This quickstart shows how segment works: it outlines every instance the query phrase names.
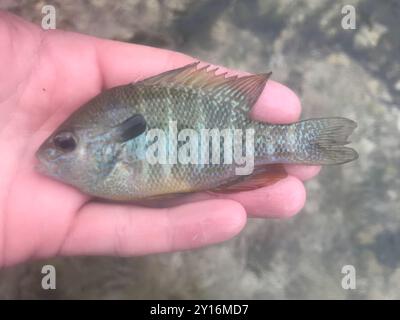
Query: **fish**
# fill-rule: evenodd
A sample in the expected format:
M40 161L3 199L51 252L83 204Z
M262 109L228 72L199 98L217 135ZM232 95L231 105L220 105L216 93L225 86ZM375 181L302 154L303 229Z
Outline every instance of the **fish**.
M349 143L348 138L357 126L355 121L341 117L313 118L289 124L272 124L253 120L248 114L263 91L271 73L228 77L226 73L218 74L218 69L209 66L199 67L199 61L143 80L107 89L90 100L75 111L43 142L36 153L39 163L38 168L41 173L72 186L93 197L117 201L124 201L159 198L202 191L217 192L235 192L248 191L279 181L287 176L283 164L322 165L335 165L342 164L358 159L358 154L354 149L344 146Z

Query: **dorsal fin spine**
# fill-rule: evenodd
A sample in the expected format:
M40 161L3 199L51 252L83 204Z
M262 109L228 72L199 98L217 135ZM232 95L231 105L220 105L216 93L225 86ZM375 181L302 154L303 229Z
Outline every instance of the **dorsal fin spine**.
M224 96L236 99L245 103L248 109L255 103L262 91L271 73L265 74L251 75L240 77L236 76L238 75L226 77L227 72L217 75L218 68L210 69L210 65L206 65L198 69L197 68L199 61L180 68L172 70L150 78L142 80L134 85L158 85L168 87L189 87L195 89L200 89L219 96Z

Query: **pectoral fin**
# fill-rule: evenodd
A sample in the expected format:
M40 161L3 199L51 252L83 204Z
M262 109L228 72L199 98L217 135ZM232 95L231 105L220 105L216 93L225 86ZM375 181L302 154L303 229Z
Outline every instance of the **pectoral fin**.
M146 121L141 114L135 114L122 122L116 126L112 130L112 135L114 140L120 142L124 142L133 139L137 137L146 131Z

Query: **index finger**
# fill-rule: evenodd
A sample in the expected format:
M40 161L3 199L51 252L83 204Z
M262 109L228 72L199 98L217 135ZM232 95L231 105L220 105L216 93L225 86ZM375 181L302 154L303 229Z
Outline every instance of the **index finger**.
M180 67L199 60L181 53L157 48L107 40L97 39L96 45L99 62L102 70L103 84L107 88L135 81L158 74L165 71ZM301 112L301 104L296 94L289 88L275 81L269 80L263 92L251 113L254 118L271 123L290 123L298 120ZM223 67L219 67L219 72L227 72L236 74L246 74L245 72L229 70Z

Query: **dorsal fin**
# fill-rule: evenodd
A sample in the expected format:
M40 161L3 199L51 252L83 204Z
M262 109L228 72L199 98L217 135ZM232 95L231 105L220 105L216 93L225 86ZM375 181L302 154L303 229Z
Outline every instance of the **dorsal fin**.
M197 69L199 61L180 68L168 71L158 75L139 81L134 85L157 86L155 85L170 87L187 87L195 89L200 89L206 91L211 94L227 97L238 100L246 100L246 104L250 107L254 104L262 92L271 73L252 75L240 77L236 76L225 77L226 73L216 75L218 68L209 70L210 64Z

